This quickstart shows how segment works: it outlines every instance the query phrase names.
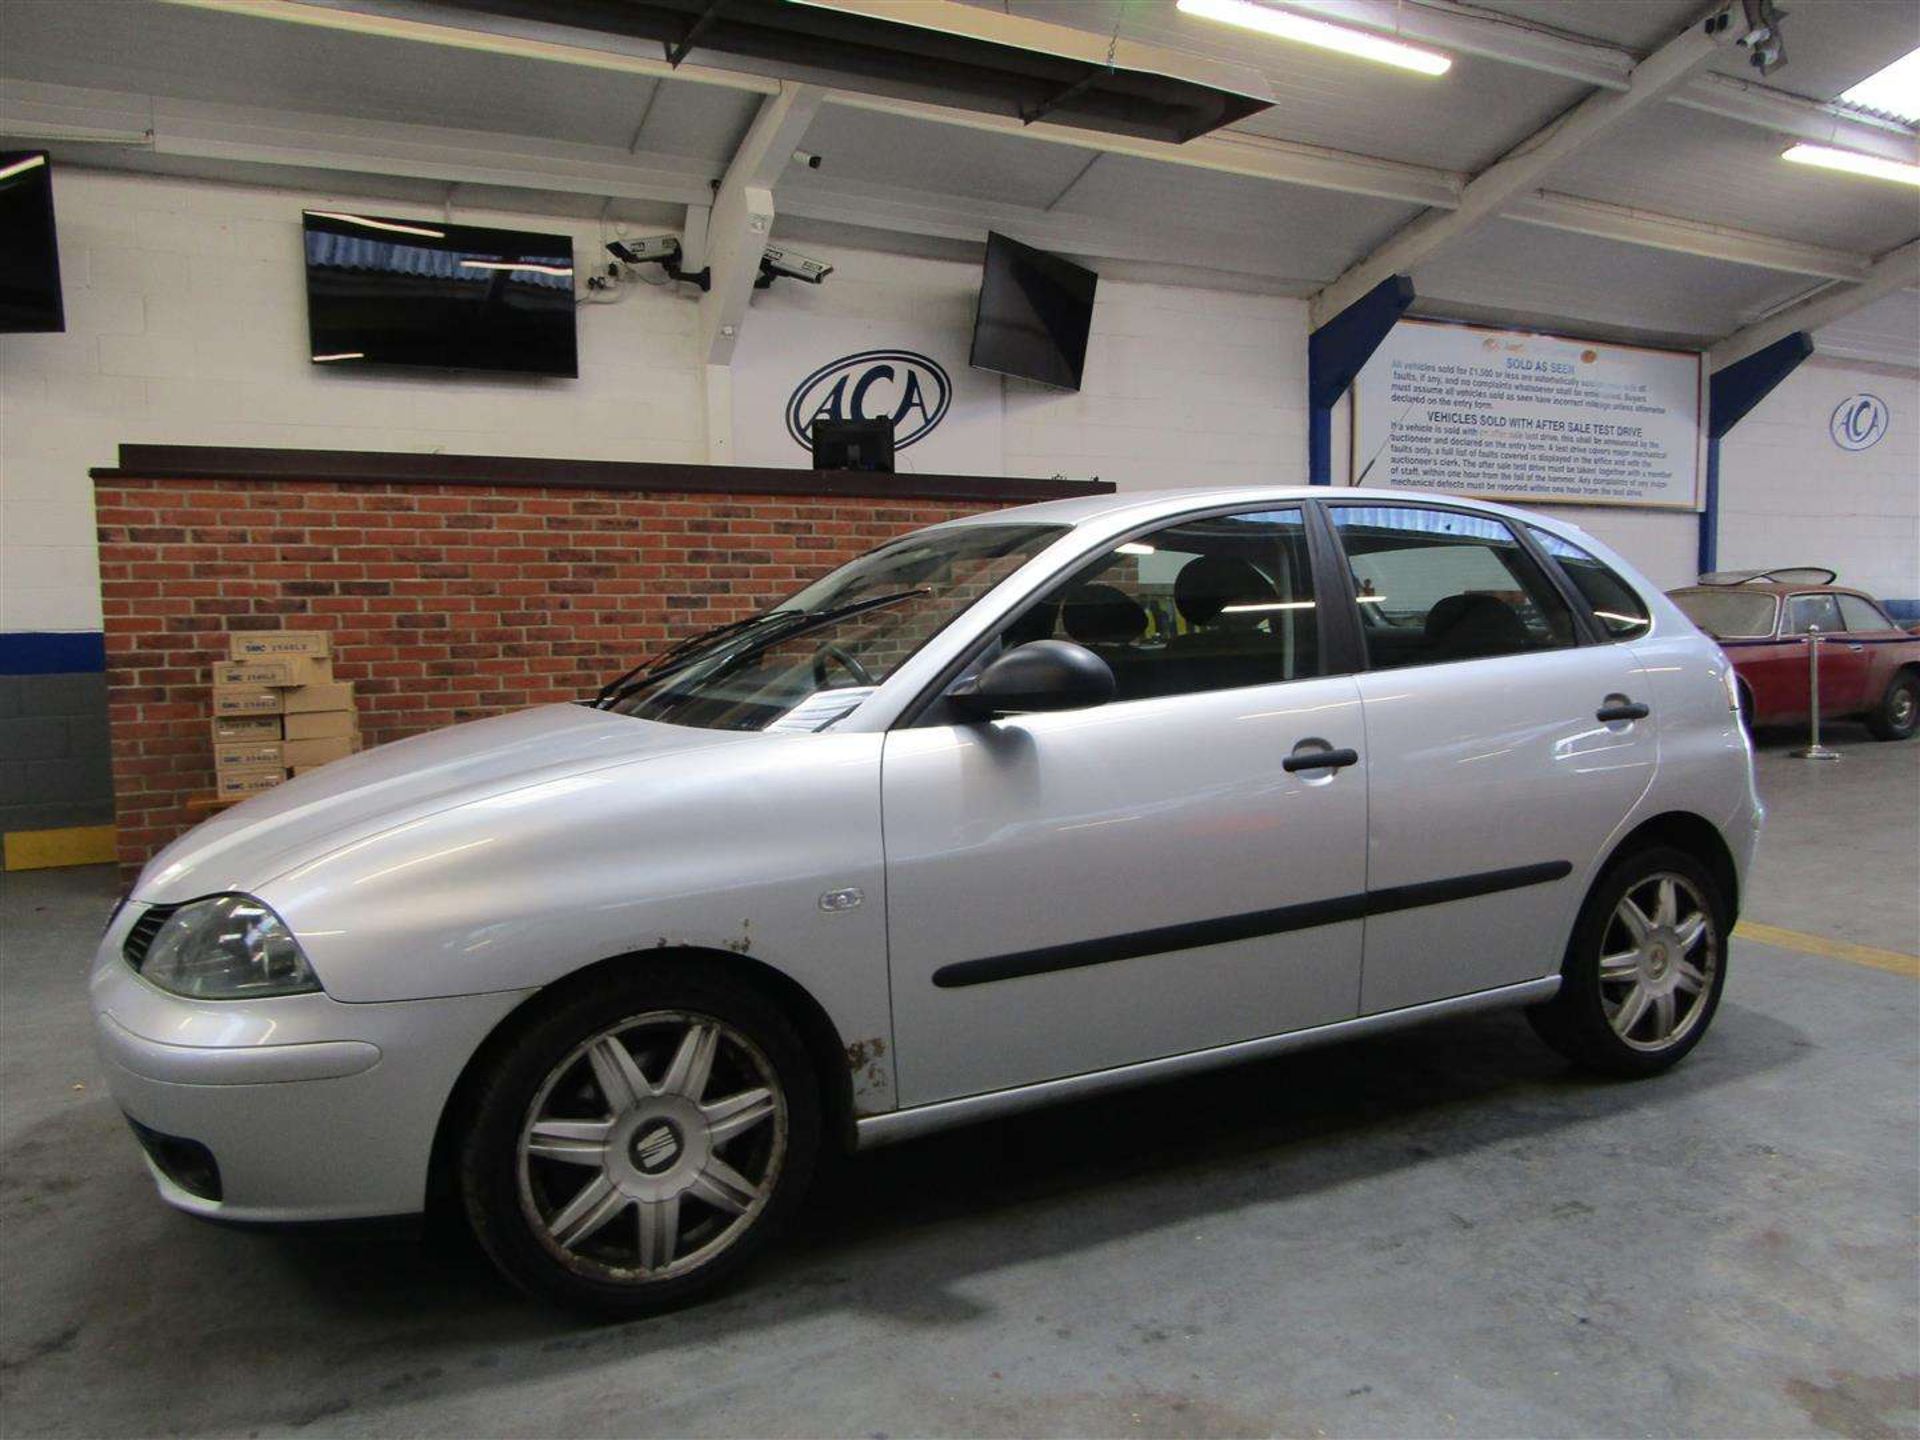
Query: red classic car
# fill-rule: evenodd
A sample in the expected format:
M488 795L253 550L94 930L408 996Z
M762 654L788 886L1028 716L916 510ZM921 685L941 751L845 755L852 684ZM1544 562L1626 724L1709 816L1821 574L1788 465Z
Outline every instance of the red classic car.
M1869 595L1836 585L1834 571L1809 567L1705 576L1700 584L1668 592L1680 609L1724 649L1734 666L1747 727L1809 719L1809 634L1817 628L1822 637L1819 670L1821 719L1858 718L1881 740L1906 739L1920 726L1920 637L1903 629Z

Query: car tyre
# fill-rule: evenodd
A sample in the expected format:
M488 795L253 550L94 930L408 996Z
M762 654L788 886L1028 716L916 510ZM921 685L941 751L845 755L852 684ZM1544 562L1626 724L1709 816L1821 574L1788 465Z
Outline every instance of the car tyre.
M1711 1022L1726 982L1729 903L1708 869L1690 854L1666 845L1635 850L1609 867L1596 882L1580 912L1561 968L1562 984L1554 999L1526 1012L1536 1031L1555 1050L1581 1067L1618 1078L1644 1078L1672 1067L1698 1044Z
M1910 738L1920 726L1920 676L1911 671L1903 671L1893 677L1880 703L1867 717L1868 729L1878 740L1892 741Z
M804 1045L786 1016L762 991L708 964L678 959L650 959L601 973L534 1013L498 1054L468 1113L458 1152L459 1185L467 1218L481 1246L510 1280L537 1298L601 1317L631 1317L672 1309L708 1293L738 1272L776 1234L805 1193L817 1159L821 1130L818 1087Z

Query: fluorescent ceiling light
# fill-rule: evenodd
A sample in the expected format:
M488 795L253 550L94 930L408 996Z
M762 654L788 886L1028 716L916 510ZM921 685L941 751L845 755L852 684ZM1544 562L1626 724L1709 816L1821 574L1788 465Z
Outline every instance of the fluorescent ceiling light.
M540 263L463 259L458 262L461 267L490 270L529 271L556 276L572 276L573 268Z
M1851 151L1816 145L1796 144L1783 152L1782 158L1789 162L1839 171L1870 178L1920 186L1920 166Z
M42 155L33 155L0 169L0 180L8 179L25 171L46 164L46 157Z
M360 359L365 359L365 352L340 352L336 353L313 355L311 358L314 363L321 363Z
M1178 0L1177 9L1184 13L1253 30L1276 37L1428 75L1439 75L1448 72L1453 61L1447 55L1370 33L1245 0Z
M1154 546L1140 542L1129 542L1120 544L1117 548L1118 553L1139 556L1150 555L1156 553Z
M341 212L316 212L309 212L320 218L354 224L380 230L439 239L445 238L445 232L440 230L373 219L359 215Z
M1920 123L1920 48L1916 48L1844 92L1839 98L1842 102L1856 107L1899 118L1911 124Z
M1231 613L1238 614L1313 609L1317 603L1313 601L1295 601L1291 602L1276 602L1229 604L1222 607L1222 613Z

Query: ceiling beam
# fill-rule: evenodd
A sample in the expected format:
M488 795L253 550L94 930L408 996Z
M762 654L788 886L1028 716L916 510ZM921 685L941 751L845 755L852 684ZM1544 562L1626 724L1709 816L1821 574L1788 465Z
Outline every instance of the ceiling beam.
M1670 93L1700 66L1744 33L1744 22L1730 9L1717 12L1728 17L1727 27L1709 34L1708 22L1696 21L1635 67L1625 91L1600 91L1522 142L1468 183L1457 206L1449 211L1433 211L1414 220L1313 298L1312 324L1321 326L1393 274L1409 272L1498 215L1511 203L1535 189L1554 170L1584 148L1595 143L1636 112Z
M1718 341L1709 350L1709 370L1718 370L1747 358L1797 331L1813 332L1901 289L1920 285L1920 240L1915 240L1881 257L1872 266L1867 277L1857 285L1838 284L1830 286Z
M1857 282L1866 278L1871 266L1871 257L1724 226L1674 217L1591 199L1541 191L1507 206L1501 217L1547 228L1714 260L1827 279Z
M698 340L707 366L730 366L740 327L744 322L775 215L772 187L813 120L825 93L820 87L783 83L779 93L766 99L737 150L713 199L705 246L711 281L699 304Z
M1455 53L1465 53L1577 81L1603 90L1626 91L1639 56L1612 44L1562 32L1468 4L1434 4L1424 0L1278 0L1285 8ZM1691 76L1666 97L1669 101L1793 137L1911 163L1920 162L1920 135L1913 127L1748 80L1709 72Z

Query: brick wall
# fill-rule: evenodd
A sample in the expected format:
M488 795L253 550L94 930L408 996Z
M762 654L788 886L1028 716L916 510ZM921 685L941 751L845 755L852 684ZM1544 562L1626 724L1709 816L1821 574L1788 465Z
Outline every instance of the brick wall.
M886 501L808 496L725 496L497 486L113 479L95 482L113 772L121 862L133 867L207 814L191 803L212 791L207 672L233 629L317 628L334 636L337 677L355 681L368 745L527 705L576 699L667 640L747 613L894 534L987 507L977 502Z

